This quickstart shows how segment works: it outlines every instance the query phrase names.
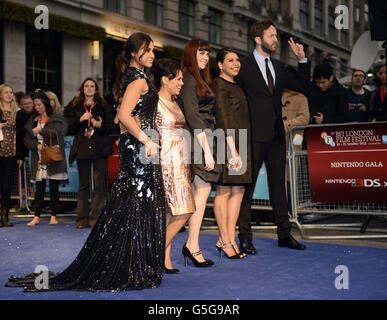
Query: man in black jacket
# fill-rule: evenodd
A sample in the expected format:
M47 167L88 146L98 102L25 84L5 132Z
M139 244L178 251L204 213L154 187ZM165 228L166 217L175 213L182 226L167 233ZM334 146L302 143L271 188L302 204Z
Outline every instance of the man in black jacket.
M292 249L305 249L305 246L297 242L290 234L291 225L289 220L285 184L285 170L286 156L285 133L282 118L282 104L281 99L284 88L304 92L308 81L310 68L306 58L303 46L295 43L291 37L289 43L299 62L299 74L300 79L296 79L287 72L284 65L279 61L271 58L271 54L275 52L278 46L278 38L277 31L273 22L269 20L254 23L250 31L250 36L256 45L255 50L242 61L240 72L237 79L245 93L248 102L252 131L253 183L247 187L243 198L238 222L239 228L239 238L242 250L249 254L255 254L256 250L252 244L251 219L251 205L255 184L261 165L265 161L268 177L270 197L273 206L274 220L277 226L278 245L282 247L288 247Z
M29 150L25 147L24 142L24 137L26 133L25 126L31 116L33 112L34 107L32 97L26 94L20 98L20 103L19 105L21 109L17 112L16 117L16 124L17 150L18 150L17 155L17 159L24 161L29 154Z
M346 89L342 86L339 83L333 74L333 68L329 65L324 63L316 66L313 73L313 82L310 83L308 97L311 119L310 123L318 124L343 123L347 122L350 120L348 111L349 99Z

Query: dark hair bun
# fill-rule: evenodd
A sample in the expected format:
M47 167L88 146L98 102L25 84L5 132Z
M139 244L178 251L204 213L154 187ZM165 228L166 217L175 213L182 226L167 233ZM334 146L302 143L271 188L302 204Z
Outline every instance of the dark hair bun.
M158 91L161 87L161 78L164 76L170 79L174 79L177 75L177 74L180 69L180 63L174 60L166 58L161 58L163 59L156 59L152 67L152 73L154 76L154 84Z

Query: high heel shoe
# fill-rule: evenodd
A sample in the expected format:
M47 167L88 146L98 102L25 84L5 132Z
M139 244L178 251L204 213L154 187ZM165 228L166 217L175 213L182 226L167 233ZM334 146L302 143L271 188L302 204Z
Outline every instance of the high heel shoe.
M176 269L172 268L174 269L169 269L165 267L164 266L165 273L168 274L175 274L179 273L179 269Z
M220 258L222 258L222 253L229 259L241 259L245 257L240 254L241 253L237 253L235 249L231 243L231 241L229 242L221 242L221 246L220 247L216 245L216 247L219 253ZM233 248L235 253L235 255L230 256L223 250L226 248Z
M190 251L187 247L185 243L182 249L182 253L185 259L185 266L187 266L188 262L188 258L190 258L190 259L195 266L196 267L208 267L213 265L215 263L211 260L207 259L206 258L204 262L199 262L195 257L201 254L201 251L199 251L192 253Z
M247 256L246 253L240 251L238 246L235 240L231 240L230 242L232 247L233 247L235 253L241 255L242 257L243 258ZM238 248L238 250L235 249Z

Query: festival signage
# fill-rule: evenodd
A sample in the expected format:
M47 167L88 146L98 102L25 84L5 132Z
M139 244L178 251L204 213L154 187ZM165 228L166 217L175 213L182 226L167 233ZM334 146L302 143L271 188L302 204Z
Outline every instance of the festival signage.
M321 126L311 126L306 129L309 175L311 198L312 202L352 202L367 203L372 202L387 203L387 122L374 123Z

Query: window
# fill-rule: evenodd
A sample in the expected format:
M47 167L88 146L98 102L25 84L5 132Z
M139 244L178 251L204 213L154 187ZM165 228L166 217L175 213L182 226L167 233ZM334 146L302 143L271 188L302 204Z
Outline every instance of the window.
M322 51L316 48L314 49L313 62L314 66L316 66L316 65L321 63L322 61Z
M288 57L289 53L288 49L289 45L288 44L288 39L290 38L287 34L283 34L281 35L280 36L280 60L286 64L288 63Z
M222 12L212 8L209 8L208 14L209 16L208 29L209 37L209 41L213 43L219 44L221 43L222 17Z
M344 77L348 75L348 71L349 69L348 65L348 61L344 59L340 59L340 77Z
M367 25L369 22L369 7L368 3L365 3L364 6L364 16L365 24Z
M307 29L309 25L308 21L309 19L309 1L307 0L301 0L300 3L300 22L301 26L303 29Z
M328 34L329 40L334 41L336 41L336 34L335 21L336 17L335 10L335 0L329 0L328 15Z
M179 3L179 31L184 34L186 35L193 36L194 34L194 28L195 8L195 4L193 1L189 0L180 0Z
M119 41L112 39L108 39L103 46L103 75L104 73L103 82L103 91L105 96L111 94L118 70L116 68L116 61L117 57L121 54L124 42Z
M26 50L27 82L26 86L27 92L31 92L38 88L53 91L60 98L62 93L61 86L62 51L62 39L60 34L49 30L38 30L32 27L26 27Z
M144 20L149 23L160 26L162 26L163 16L163 0L148 0L144 1Z
M104 0L103 3L103 8L119 13L124 14L126 13L126 7L125 9L126 4L126 0Z
M321 35L323 34L323 5L322 0L316 0L315 3L315 30L316 34Z

